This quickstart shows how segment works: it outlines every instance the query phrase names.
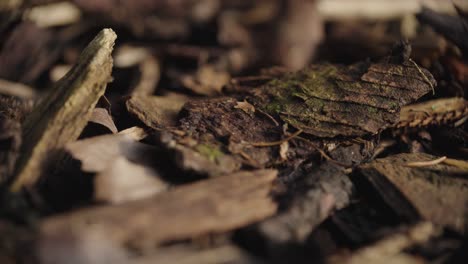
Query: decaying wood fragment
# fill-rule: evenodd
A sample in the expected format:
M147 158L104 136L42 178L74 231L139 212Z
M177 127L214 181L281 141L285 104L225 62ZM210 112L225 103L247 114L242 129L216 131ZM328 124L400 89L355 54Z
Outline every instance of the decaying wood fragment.
M468 116L468 101L462 98L458 98L445 98L432 100L417 104L408 105L403 107L400 113L400 121L394 126L397 128L402 128L425 127L436 125L446 125L450 124L452 125L456 124L461 120L465 120Z
M23 187L33 185L44 171L47 165L66 143L77 138L88 121L98 100L104 93L107 83L111 80L112 60L111 55L116 35L111 29L103 29L82 53L78 62L68 74L57 83L51 92L40 102L26 119L24 123L22 154L18 161L15 179L11 186L12 191L17 191Z
M147 199L122 204L115 206L101 206L75 211L68 214L60 215L47 218L41 223L39 245L46 245L55 241L61 237L66 237L73 240L104 236L109 243L141 249L147 247L152 248L165 242L191 238L204 234L223 232L247 225L273 215L276 211L277 206L269 194L276 176L276 170L260 170L249 172L244 172L201 181L193 184L177 187L171 191L159 194Z
M314 152L326 140L333 140L374 135L395 124L398 120L400 108L405 105L416 100L431 90L435 84L435 80L427 70L421 68L409 59L409 49L399 49L390 56L377 63L362 62L349 66L343 66L328 64L315 65L297 72L284 72L257 87L252 87L230 97L221 97L187 102L180 112L177 130L189 136L196 144L184 144L188 137L173 136L175 142L195 152L200 152L193 146L204 145L213 146L224 155L231 155L247 166L261 168L287 162L284 158L290 156L292 160L299 155L307 156ZM282 142L290 142L288 150L281 153L280 146ZM141 120L152 119L144 112L139 114ZM144 121L149 127L162 127Z
M306 133L319 137L354 136L362 136L368 134L375 134L395 123L398 119L398 112L401 106L405 105L417 99L428 92L436 82L427 70L422 70L416 65L408 60L398 64L384 62L371 64L367 63L360 63L346 67L333 65L316 65L300 71L287 74L283 77L275 79L266 84L257 91L251 99L255 106L263 109L270 114L279 116L281 120L298 129L302 130Z
M426 166L412 167L407 166L410 163L432 161L438 158L421 152L412 154L400 154L382 159L378 159L370 163L361 166L359 171L365 178L375 189L378 195L398 214L411 220L415 220L421 217L426 220L431 221L437 224L448 226L461 232L466 232L468 228L468 222L466 217L468 214L468 180L465 176L467 175L468 171L462 167L449 165L444 162L434 165L427 164Z
M294 196L293 200L287 210L272 218L258 224L258 231L262 235L273 254L277 245L295 242L299 243L304 242L313 230L335 210L343 208L349 204L351 195L353 190L353 186L347 175L345 175L340 167L330 162L326 162L306 176L303 182L298 183L297 192Z
M165 127L175 126L177 123L177 116L182 107L189 99L189 97L182 95L173 93L165 96L149 96L145 94L135 94L127 100L126 105L128 111L140 120L146 125L154 129L159 129Z

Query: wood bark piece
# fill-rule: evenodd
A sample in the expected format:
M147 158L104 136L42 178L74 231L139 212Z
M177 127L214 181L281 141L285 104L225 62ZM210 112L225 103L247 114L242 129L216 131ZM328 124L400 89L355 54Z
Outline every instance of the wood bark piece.
M29 99L33 98L37 96L36 92L33 88L20 83L12 82L2 79L0 79L0 94L19 97L22 98Z
M403 107L400 113L400 121L394 126L398 128L427 127L433 125L438 125L455 124L468 117L468 101L462 98L447 98L432 100L417 104L408 105Z
M111 79L112 61L111 52L117 35L110 29L103 29L82 53L78 62L68 74L58 82L49 95L44 98L27 118L24 123L22 155L18 160L16 177L10 189L17 191L24 186L30 186L34 184L47 167L47 162L67 143L77 138L88 121L98 100L104 93L107 84Z
M44 245L60 237L69 237L73 239L84 239L94 236L104 235L108 241L123 245L133 245L138 248L147 246L151 248L162 243L177 240L186 239L209 233L223 232L238 228L263 219L272 215L276 212L277 205L269 195L277 173L275 170L259 170L250 172L242 172L202 181L193 184L177 187L171 191L159 194L150 198L115 206L101 206L75 211L71 213L48 218L43 221L40 228L41 238L38 245Z
M126 101L126 106L128 111L135 116L146 125L154 129L159 129L163 127L174 126L177 124L177 115L189 98L183 95L175 94L171 94L164 96L149 96L140 94L136 94Z
M268 220L264 221L258 225L258 229L261 235L266 238L266 243L272 245L280 243L303 242L313 230L335 210L343 208L349 204L353 186L348 176L343 173L342 168L336 165L327 162L307 175L305 181L298 183L298 190L289 208L284 212Z
M378 63L359 63L345 67L337 65L315 65L303 70L287 74L283 77L274 79L261 87L250 100L254 101L254 105L273 115L277 115L286 123L309 134L319 137L354 136L362 136L368 134L376 134L398 121L398 113L401 107L419 98L431 90L436 83L431 74L426 70L420 68L408 60L396 63L388 63L393 60L400 58L400 53L396 56L389 57Z
M411 167L407 165L415 162L432 161L438 158L427 154L417 153L412 154L399 154L386 158L376 160L360 167L359 171L370 183L376 190L379 196L397 213L413 220L421 217L422 218L440 225L448 226L462 232L466 232L468 227L468 209L466 205L468 204L468 180L466 176L468 172L466 169L441 163L430 166Z

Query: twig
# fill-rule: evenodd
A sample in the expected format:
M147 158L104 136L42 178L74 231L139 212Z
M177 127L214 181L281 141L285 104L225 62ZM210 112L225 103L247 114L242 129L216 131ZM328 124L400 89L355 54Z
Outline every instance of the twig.
M269 114L259 109L256 109L258 112L264 115L270 119L276 126L277 126L281 125Z
M312 149L313 148L320 153L322 157L326 159L326 160L336 164L343 167L347 168L351 168L353 166L348 164L347 164L337 161L332 158L323 150L318 147L317 147L312 144L311 145ZM301 137L298 137L296 138L304 141L310 143L309 140L306 139Z
M461 169L468 170L468 162L463 160L459 160L447 158L447 159L444 160L443 163L460 168Z
M433 95L435 95L435 91L434 87L430 81L424 73L417 64L418 63L414 62L410 57L409 60L409 61L414 64L416 68L422 76L426 82L430 85L431 89L432 89Z
M288 137L284 139L278 141L268 142L257 142L247 143L249 144L256 147L268 147L273 146L280 145L284 142L288 141L296 137L304 131L300 129Z
M410 167L425 167L439 164L440 163L444 162L447 158L448 157L444 156L443 157L430 161L426 161L412 162L406 163L405 166Z

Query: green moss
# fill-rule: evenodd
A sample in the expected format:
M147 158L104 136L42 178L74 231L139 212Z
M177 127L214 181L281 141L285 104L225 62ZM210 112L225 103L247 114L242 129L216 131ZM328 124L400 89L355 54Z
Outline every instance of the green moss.
M195 150L207 158L211 161L215 161L219 158L225 154L220 150L218 146L216 146L205 144L198 144L195 148Z
M374 114L378 113L378 109L374 107L368 107L368 112L372 114Z

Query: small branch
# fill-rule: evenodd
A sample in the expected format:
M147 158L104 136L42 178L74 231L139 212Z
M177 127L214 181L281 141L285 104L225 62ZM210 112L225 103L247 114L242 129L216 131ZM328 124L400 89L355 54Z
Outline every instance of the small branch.
M414 62L410 57L409 61L414 64L416 68L424 79L430 86L432 90L433 94L434 96L435 94L435 90L433 85L428 78L423 72L417 64L418 63Z
M410 167L425 167L439 164L440 163L444 162L447 158L448 157L444 156L443 157L430 161L426 161L412 162L406 163L405 166Z
M281 144L294 138L301 134L304 131L299 129L299 130L294 133L288 137L284 139L278 141L268 142L261 142L247 143L249 144L256 147L267 147L281 145Z

